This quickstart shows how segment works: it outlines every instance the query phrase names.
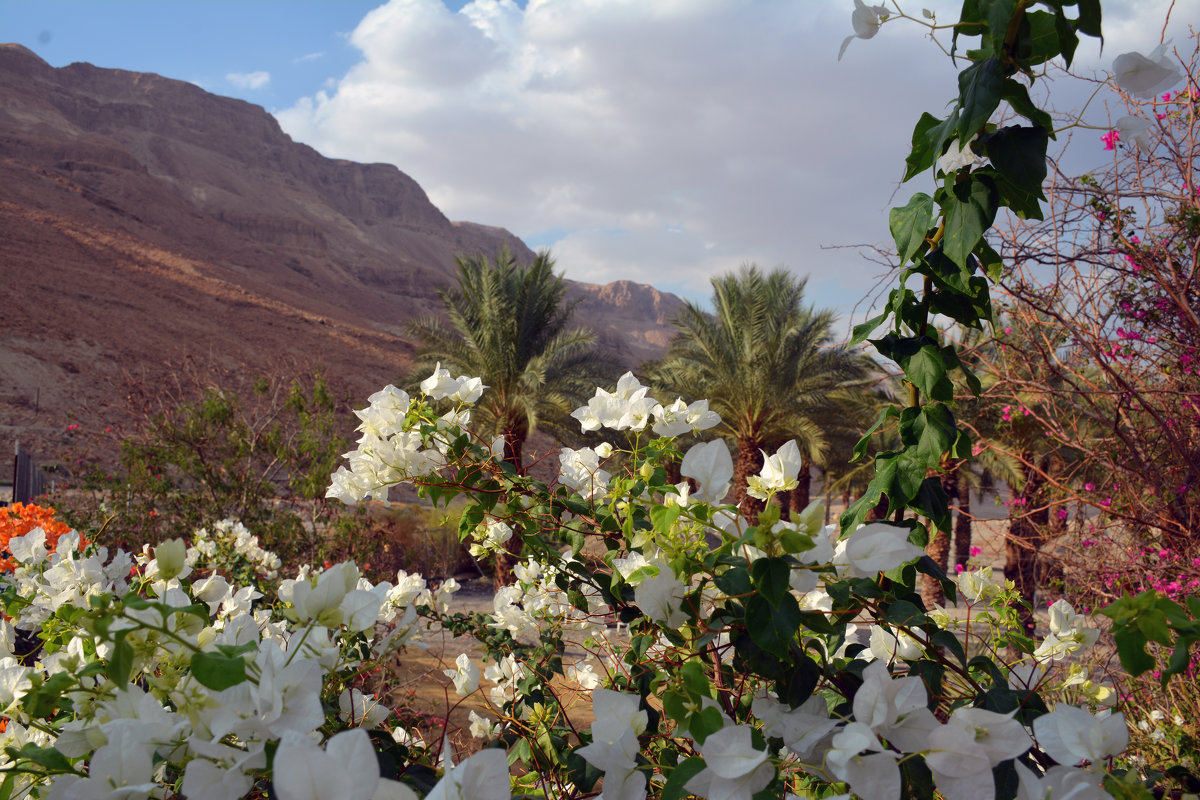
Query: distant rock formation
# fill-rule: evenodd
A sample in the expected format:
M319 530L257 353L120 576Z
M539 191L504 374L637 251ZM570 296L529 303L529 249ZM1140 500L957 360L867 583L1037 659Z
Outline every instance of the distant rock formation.
M0 236L4 242L0 300L0 436L16 430L26 441L53 436L68 418L108 425L121 416L121 373L134 370L150 375L184 353L199 354L252 371L266 371L281 360L323 365L332 382L359 397L405 372L414 346L402 334L408 320L441 310L436 291L453 281L456 253L494 253L503 245L524 261L534 254L505 229L446 219L414 180L393 166L329 159L288 137L261 106L208 93L195 85L154 75L76 64L54 69L25 47L0 44ZM575 319L594 328L630 367L660 354L671 335L669 320L683 301L644 285L620 281L602 287L571 282L571 297L582 297Z

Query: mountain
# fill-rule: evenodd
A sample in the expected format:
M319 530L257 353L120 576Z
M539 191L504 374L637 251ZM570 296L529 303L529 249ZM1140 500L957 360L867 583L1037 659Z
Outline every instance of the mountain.
M168 381L173 365L186 355L253 374L299 364L322 365L333 384L360 400L405 372L414 348L402 335L406 321L440 311L436 291L453 281L456 253L495 253L503 245L524 261L534 254L504 229L446 219L416 182L393 166L330 159L288 137L264 108L209 93L194 85L154 75L76 64L54 69L22 45L0 45L0 331L0 433L54 449L68 424L112 427L125 419L129 383ZM683 301L644 285L621 281L603 286L571 282L569 296L580 299L575 321L588 325L630 366L661 353L672 332L668 323Z

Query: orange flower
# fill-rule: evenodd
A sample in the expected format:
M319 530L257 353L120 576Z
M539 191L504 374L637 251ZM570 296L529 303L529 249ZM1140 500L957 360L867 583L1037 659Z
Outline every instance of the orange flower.
M54 509L31 504L17 503L0 509L0 551L8 555L0 560L0 571L12 570L16 565L8 551L8 543L11 538L25 535L36 528L42 528L46 535L46 545L49 551L53 552L60 537L71 530L70 526L54 518L55 513ZM80 547L86 546L86 540L80 536Z

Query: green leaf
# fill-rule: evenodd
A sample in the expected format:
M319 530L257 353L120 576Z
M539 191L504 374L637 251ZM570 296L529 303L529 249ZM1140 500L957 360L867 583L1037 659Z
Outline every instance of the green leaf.
M1078 0L1079 12L1076 26L1078 31L1090 36L1102 39L1101 22L1101 0Z
M902 439L906 446L915 446L917 454L927 465L937 467L943 454L951 448L957 435L955 420L948 407L938 401L929 405L918 408L908 408L903 412L900 428Z
M219 653L197 652L192 656L191 663L192 674L200 684L215 691L220 691L246 681L245 663L242 657L229 657Z
M1155 664L1155 659L1145 651L1146 637L1139 629L1131 627L1122 627L1113 634L1122 666L1130 675L1136 677L1154 668Z
M1025 67L1042 64L1058 55L1061 47L1054 13L1038 10L1026 12L1020 31L1016 49L1017 57Z
M958 118L958 113L953 114L945 120L940 120L927 112L922 115L913 131L911 152L906 159L907 168L904 178L904 182L933 166L936 159L941 156L946 142L950 137Z
M711 696L711 684L702 663L694 658L683 664L680 671L686 690L693 699L698 699Z
M789 593L785 593L776 605L768 602L766 598L756 595L749 598L746 605L746 625L752 641L761 648L781 658L787 658L790 645L795 637L801 621L799 608L795 597Z
M969 179L955 184L943 204L945 215L945 231L943 245L944 252L955 264L964 268L968 266L967 258L994 220L998 207L998 193L994 182L985 175L971 174Z
M860 343L866 339L888 316L888 312L884 312L869 319L858 325L854 326L852 333L852 338L849 344L851 347Z
M681 508L677 505L670 505L660 504L652 507L650 511L651 520L655 530L665 534L670 532L671 528L680 514Z
M1017 11L1017 0L990 0L986 4L987 10L988 34L990 38L993 52L998 53L1003 52L1008 28L1011 21Z
M748 570L744 567L734 567L713 579L716 585L726 596L735 597L748 595L753 589Z
M25 759L45 768L57 772L72 772L72 765L65 755L53 747L40 747L33 743L27 743L19 749L11 747L5 748L6 753L13 759Z
M926 193L916 193L905 206L891 209L889 213L889 228L895 242L901 265L907 263L923 244L932 222L934 209L933 198Z
M943 353L935 344L925 343L910 355L898 358L897 362L904 371L906 377L926 395L932 399L944 402L953 402L953 387L948 376L948 368Z
M905 600L897 600L886 607L885 616L888 621L907 627L915 627L927 622L925 613L912 602Z
M119 635L114 645L114 650L106 671L106 676L118 686L123 686L128 683L131 675L134 655L132 647L125 641L125 637Z
M1046 153L1049 139L1047 130L1036 126L1008 126L981 137L981 143L992 164L1004 178L1028 193L1043 197L1042 186L1047 174Z
M865 454L871 438L876 431L889 419L899 417L901 413L895 406L887 406L881 411L880 415L876 421L864 434L856 444L854 448L854 454L851 463L856 462L862 458Z
M705 764L702 758L698 756L691 756L676 767L669 775L666 783L663 787L661 795L662 800L684 800L691 795L684 788L688 782L705 768Z
M998 106L1002 95L1004 77L1002 64L997 58L993 57L976 63L961 72L959 76L959 83L961 115L955 130L960 142L966 142L981 129Z
M758 558L752 565L752 580L760 595L774 607L778 607L784 596L790 596L789 591L790 565L784 558Z
M1046 130L1049 135L1053 136L1054 125L1051 116L1037 107L1030 98L1026 86L1022 83L1011 78L1006 78L1003 83L1002 90L1002 98L1009 103L1016 112L1030 120L1033 124Z

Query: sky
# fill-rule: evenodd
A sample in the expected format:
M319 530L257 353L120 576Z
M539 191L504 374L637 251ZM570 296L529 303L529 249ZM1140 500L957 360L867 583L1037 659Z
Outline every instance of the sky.
M888 246L887 209L934 185L928 175L899 184L913 126L923 110L940 115L955 90L957 69L916 21L895 17L870 40L852 40L839 62L838 51L851 29L852 0L473 0L336 0L0 0L0 40L21 42L55 67L82 60L103 67L154 72L261 105L276 116L285 132L330 157L392 163L415 179L449 218L506 227L534 248L548 247L568 278L599 283L626 278L703 302L710 295L709 278L751 262L808 277L808 301L840 312L846 326L866 315L883 271L868 246ZM1169 0L1105 1L1105 45L1087 41L1076 56L1076 71L1103 79L1116 55L1158 45ZM1077 129L1063 136L1066 164L1079 173L1104 162L1099 130ZM1050 88L1054 107L1066 113L1082 109L1094 85L1060 78ZM1186 47L1187 23L1200 20L1200 0L1176 0L1167 37ZM957 3L928 0L899 7L917 19L929 7L941 24L957 20ZM1099 127L1123 114L1100 97L1089 104L1083 120Z

